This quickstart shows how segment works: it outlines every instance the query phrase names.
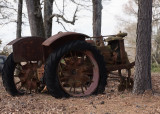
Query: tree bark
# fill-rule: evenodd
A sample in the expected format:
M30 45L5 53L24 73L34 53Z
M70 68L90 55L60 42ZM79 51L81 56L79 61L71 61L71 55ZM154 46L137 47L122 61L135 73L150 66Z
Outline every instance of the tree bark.
M45 37L45 35L43 23L42 13L41 11L40 0L26 0L26 2L28 13L29 21L30 25L31 35L34 36Z
M44 0L44 22L45 34L45 38L49 38L52 34L52 20L51 16L53 11L53 4L54 0Z
M18 8L17 21L17 27L16 34L16 38L21 38L22 26L22 12L23 4L23 0L19 0L18 3Z
M93 37L101 36L101 24L102 10L102 0L92 0L93 8ZM96 41L98 40L97 38Z
M145 0L145 3L144 0L139 0L138 3L139 8L138 11L138 19L137 32L136 49L136 53L135 70L134 84L133 93L135 93L140 94L145 92L145 90L152 90L151 77L151 32L152 26L151 28L152 18L152 0Z

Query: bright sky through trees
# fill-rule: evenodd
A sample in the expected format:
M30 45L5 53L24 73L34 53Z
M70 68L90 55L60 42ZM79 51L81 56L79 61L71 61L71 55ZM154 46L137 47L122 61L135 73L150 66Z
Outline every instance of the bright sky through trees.
M123 11L122 13L123 5L123 4L127 2L129 0L111 0L109 4L109 2L103 2L102 19L102 35L114 34L118 31L120 31L121 30L117 30L117 23L116 16L123 16ZM78 14L78 19L74 26L70 25L66 25L66 27L69 31L73 31L83 33L92 36L92 12L90 11L80 11ZM7 43L16 38L16 24L11 23L11 24L6 25L2 27L0 27L1 30L0 35L0 39L1 39L3 44L2 46L6 45ZM55 34L60 31L65 31L61 25L59 25L55 22L53 22L53 34ZM22 35L23 36L30 36L30 33L29 24L25 24L27 25L23 26Z

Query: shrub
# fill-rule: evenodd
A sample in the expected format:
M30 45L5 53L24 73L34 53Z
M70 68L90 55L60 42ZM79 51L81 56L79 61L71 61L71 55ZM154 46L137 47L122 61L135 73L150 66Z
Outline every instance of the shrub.
M160 64L156 65L158 64L154 63L151 65L151 72L160 72Z

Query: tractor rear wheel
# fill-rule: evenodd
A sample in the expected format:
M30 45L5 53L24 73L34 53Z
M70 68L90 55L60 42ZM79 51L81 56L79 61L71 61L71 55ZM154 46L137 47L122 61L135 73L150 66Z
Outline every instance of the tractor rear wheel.
M46 83L48 91L50 92L53 97L59 98L73 96L77 97L78 96L87 96L92 94L96 94L103 93L105 89L107 76L105 65L103 57L100 53L95 47L88 43L84 41L78 41L73 41L69 43L68 43L51 53L48 59L47 60L45 67L44 79Z

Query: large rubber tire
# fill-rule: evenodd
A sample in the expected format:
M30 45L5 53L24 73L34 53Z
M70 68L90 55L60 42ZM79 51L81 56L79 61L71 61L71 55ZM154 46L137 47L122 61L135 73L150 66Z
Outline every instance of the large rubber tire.
M13 96L21 95L23 94L19 92L16 88L16 86L14 82L14 71L16 66L16 62L15 64L13 57L13 53L11 53L8 57L6 61L5 62L4 66L2 70L2 76L3 84L6 90L9 94Z
M49 58L47 60L45 67L44 79L47 86L48 91L49 91L52 96L57 98L68 97L72 95L70 95L64 91L60 84L57 72L57 68L60 60L63 56L65 54L70 51L86 51L86 50L91 52L98 65L99 69L99 80L98 85L94 92L91 94L99 94L104 92L106 84L107 84L107 75L106 71L105 64L103 57L100 53L96 48L96 47L84 41L79 41L73 41L69 43L66 44L58 49L54 50L54 52L50 54Z

